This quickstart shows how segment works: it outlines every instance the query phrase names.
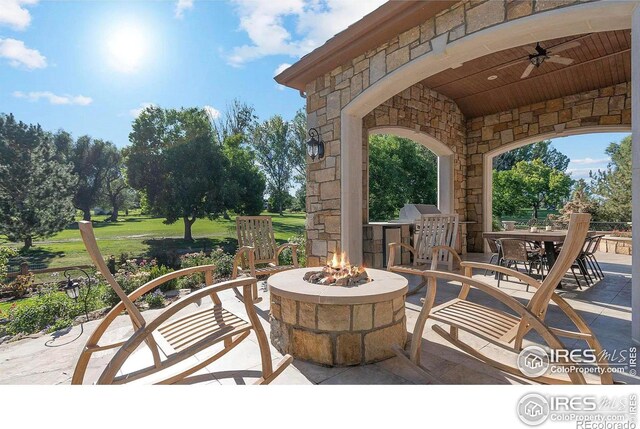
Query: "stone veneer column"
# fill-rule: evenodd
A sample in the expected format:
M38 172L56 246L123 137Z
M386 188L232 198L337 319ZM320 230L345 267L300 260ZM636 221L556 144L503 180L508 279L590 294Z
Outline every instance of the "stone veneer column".
M632 51L631 55L632 61L632 139L633 175L632 187L633 197L632 210L633 230L632 297L632 337L635 342L640 343L640 264L638 260L640 253L640 6L636 6L632 18Z

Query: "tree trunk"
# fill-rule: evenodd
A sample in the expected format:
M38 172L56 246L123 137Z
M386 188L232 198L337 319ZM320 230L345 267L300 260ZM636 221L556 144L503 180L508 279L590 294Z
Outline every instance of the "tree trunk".
M533 218L537 219L538 217L538 206L533 206Z
M29 236L25 238L24 243L24 248L25 250L31 248L33 244L33 240L31 236Z
M111 219L109 220L114 222L118 220L118 216L119 208L117 204L112 204L112 213L110 218Z
M191 219L190 220L188 216L184 216L183 218L184 224L184 240L187 241L193 241L191 229L192 225L195 221L195 218Z
M90 208L84 208L82 209L83 213L83 220L88 221L92 220L91 219L91 213Z

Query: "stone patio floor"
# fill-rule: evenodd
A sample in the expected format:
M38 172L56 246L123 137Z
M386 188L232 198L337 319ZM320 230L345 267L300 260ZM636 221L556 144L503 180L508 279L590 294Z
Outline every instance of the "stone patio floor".
M568 275L561 292L593 329L606 351L628 349L634 345L631 339L631 256L598 253L597 257L605 273L605 279L580 291ZM82 328L79 324L70 330L0 345L0 384L69 384L77 356L98 321L91 321ZM422 383L421 378L396 357L372 365L341 368L326 368L298 360L294 361L273 384L411 384ZM422 363L435 374L442 384L524 384L522 380L492 368L450 345L429 327L434 322L428 322L422 342ZM249 338L218 361L189 378L187 383L218 384L250 384L259 377L260 359L257 342L253 333ZM118 318L105 337L108 341L129 337L131 331L129 318L123 315ZM407 330L412 331L421 306L422 293L408 297L407 303ZM107 351L95 354L87 373L88 380L95 379L113 353ZM515 297L527 300L532 294L526 292L523 284L502 280L500 289ZM547 320L555 327L571 329L569 322L553 305L548 312ZM438 287L437 304L455 297L459 290L459 286L443 284ZM243 305L229 292L221 295L225 307L239 315L244 314ZM485 342L461 333L462 339L467 339L488 354L495 356L505 352ZM260 318L269 336L268 312L268 291L261 291L264 300L258 305ZM625 373L614 375L614 379L629 384L640 384L640 378ZM481 303L485 301L485 296L477 291L471 291L470 300ZM480 271L473 276L495 285L496 280ZM150 310L142 313L148 321L158 314L160 310ZM467 260L486 260L486 254L469 254ZM583 342L568 340L567 348L582 347ZM271 346L272 358L277 362L282 356ZM416 285L420 279L410 278L410 285Z

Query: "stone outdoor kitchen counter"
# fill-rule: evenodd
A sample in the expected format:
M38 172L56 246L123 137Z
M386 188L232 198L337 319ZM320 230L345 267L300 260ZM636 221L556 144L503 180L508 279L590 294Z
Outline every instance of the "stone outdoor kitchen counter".
M282 353L289 353L296 358L327 366L345 366L372 363L394 356L392 346L404 347L406 340L405 298L407 290L407 280L403 277L386 271L367 269L371 282L356 286L347 287L313 284L303 280L304 273L318 268L307 268L285 271L272 276L268 280L271 299L270 305L271 343Z

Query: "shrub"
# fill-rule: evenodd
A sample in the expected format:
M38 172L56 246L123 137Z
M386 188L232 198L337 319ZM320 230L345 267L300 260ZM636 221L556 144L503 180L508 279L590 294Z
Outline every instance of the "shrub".
M495 231L500 231L502 228L501 220L499 217L494 215L493 217L492 215L492 230Z
M181 257L181 268L186 268L204 265L215 265L214 276L216 280L226 279L231 276L233 267L233 255L226 253L222 248L218 247L208 256L203 252L186 254ZM189 288L193 289L202 286L205 282L204 273L198 273L183 277L178 280L178 288Z
M302 233L289 238L288 242L298 245L297 251L299 264L302 268L306 266L306 236ZM285 265L293 265L292 250L289 248L285 248L280 255L280 262Z
M138 272L127 271L120 269L114 276L116 280L123 290L127 295L131 293L148 281L149 277L149 271L136 271ZM119 303L120 299L113 289L108 284L104 291L102 298L106 305L112 307Z
M58 329L71 325L74 318L82 313L79 303L72 300L63 292L53 290L49 290L39 296L35 297L28 302L20 306L12 307L9 311L9 322L7 325L7 332L12 335L20 333L29 334L54 327Z
M17 298L21 298L25 296L31 289L33 285L34 281L34 276L32 273L17 276L14 281L4 286L3 291L9 291L13 297Z
M156 265L152 266L149 272L148 279L149 281L174 271L171 269L163 265ZM174 279L160 285L160 290L163 292L176 289L177 285L176 279Z
M150 309L161 308L165 306L165 300L164 296L160 290L155 290L154 292L146 294L144 297L144 300L148 305Z
M184 254L181 258L181 268L187 268L212 264L212 258L208 256L203 252ZM182 289L195 289L201 287L205 282L204 273L196 273L191 275L179 278L178 281L178 287Z
M204 275L201 273L191 275L182 277L177 280L178 289L196 289L200 288L204 286Z
M210 263L216 266L214 273L215 279L226 279L232 276L233 264L234 257L228 253L224 252L222 248L216 248L211 254L211 261Z
M9 258L13 256L17 255L17 251L15 249L7 247L0 247L0 280L3 280L7 274Z
M162 265L158 265L156 259L144 260L127 259L122 261L117 271L114 275L115 279L127 295L131 293L149 281L171 272L174 270ZM103 301L108 305L112 307L119 303L120 299L110 286L106 285L103 296ZM178 282L174 279L159 286L162 292L178 288Z

